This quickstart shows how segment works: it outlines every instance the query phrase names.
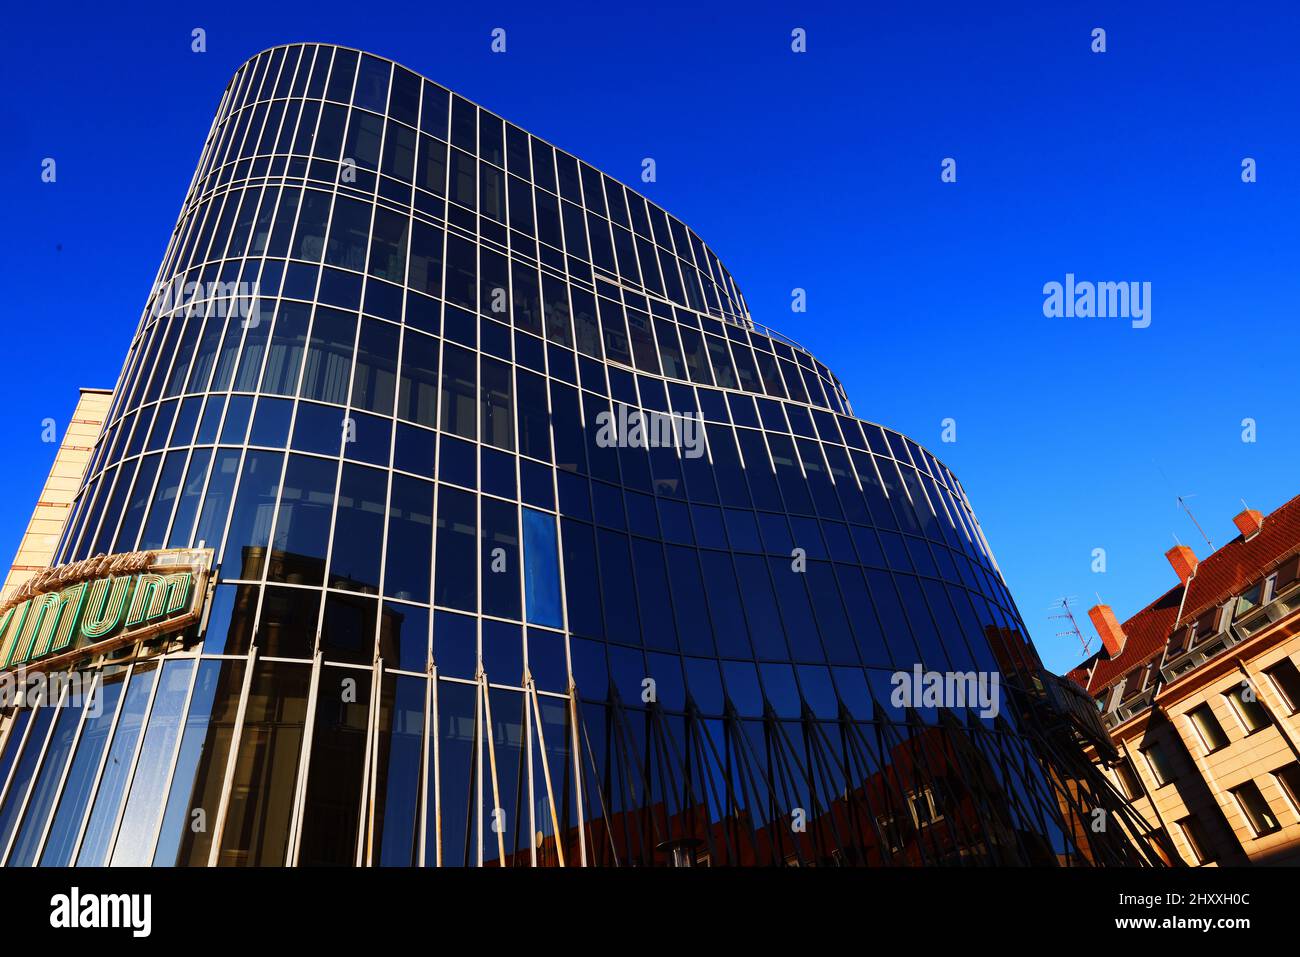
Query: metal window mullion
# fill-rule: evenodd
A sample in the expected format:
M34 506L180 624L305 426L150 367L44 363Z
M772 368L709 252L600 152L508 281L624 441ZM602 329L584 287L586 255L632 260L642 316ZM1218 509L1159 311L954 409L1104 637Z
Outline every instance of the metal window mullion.
M485 679L480 665L475 681L476 687L474 725L475 772L474 791L474 805L470 810L469 819L477 822L473 835L476 850L475 866L482 868L483 864L483 817L482 813L483 793L483 714L486 689Z
M89 501L86 509L80 520L80 526L76 531L74 539L69 546L70 555L76 555L84 542L88 548L93 544L94 535L102 516L95 514L101 495L106 498L111 489L106 486L103 476L105 470L103 468L94 479L93 495Z
M248 316L240 317L240 326L241 330L238 344L235 350L230 377L230 384L221 391L231 397L240 390L236 389L240 358L242 359L249 336L249 330L256 327L249 324ZM269 191L265 185L258 187L243 186L240 208L236 210L231 229L237 228L238 218L249 193L255 187L262 196ZM228 322L234 321L240 308L235 305L239 300L239 295L237 290L235 295L225 300L230 314L226 317ZM252 260L247 252L237 257L223 257L229 262L240 262L239 275L243 276L248 263ZM258 208L253 211L253 218L250 231L255 228L261 200L259 195ZM220 348L212 372L212 384L215 384L215 376L220 358ZM251 429L251 408L249 423L245 430L245 435L240 441L240 445L244 444L248 433ZM223 428L230 403L228 399L223 410ZM215 295L212 300L214 310L222 299ZM260 286L261 269L259 266L258 281ZM219 442L221 432L219 428L217 438ZM257 393L256 385L250 392ZM263 264L265 257L258 257ZM260 294L256 297L260 303ZM226 331L223 327L223 339ZM235 281L242 282L242 278Z
M59 799L52 805L49 816L43 829L32 861L38 865L43 853L64 792L64 788L74 762L88 716L91 704L95 699L96 692L102 687L102 671L96 671L92 678L92 688L84 706L70 747L68 761L61 775L56 791Z
M103 775L120 722L121 716L136 669L134 662L127 667L113 717L104 741L104 745L91 787L88 793L80 825L69 855L69 864L75 864L79 855L88 825L94 809Z
M565 866L563 846L563 836L557 814L555 796L547 755L539 703L535 685L530 679L529 688L536 724L543 775L548 798L548 802L558 862L561 867ZM534 846L534 864L535 862L535 841Z
M115 817L113 828L105 852L105 862L111 862L130 795L138 765L150 727L150 722L153 715L153 707L157 699L162 682L165 659L154 659L157 663L155 680L151 684L148 701L142 715L138 738L133 749L131 763L122 787L121 798Z
M193 701L193 696L202 662L201 658L195 657L192 671L183 704L178 716L177 739L173 748L172 757L163 783L162 798L155 820L152 839L149 846L147 862L152 863L160 836L167 806L167 799L170 793L184 740L189 711ZM184 658L171 658L173 662Z
M618 849L612 833L609 810L606 804L603 790L598 779L601 770L597 763L585 725L581 722L576 695L570 698L573 731L572 737L575 744L574 759L576 765L581 763L582 744L585 744L589 763L593 772L593 783L600 806L601 817L605 824L605 829L611 853L617 867L618 863ZM588 799L588 795L580 789L577 793L579 824L585 829L583 805ZM586 854L587 848L585 837L579 841L584 867L588 866ZM607 709L613 705L606 705Z
M273 394L264 392L261 387L274 342L273 338L277 323L279 310L278 306L266 321L269 326L264 349L256 371L255 380L250 390L257 398L257 409L268 398L282 398ZM258 274L258 288L255 298L258 324L262 321L261 311L271 306L261 292L261 280L267 261L264 251L255 257L251 253L244 258L245 263L259 259L261 263ZM279 198L283 192L283 187L267 184L262 187L263 202L267 202L274 190L275 193L274 203L278 207ZM275 218L275 210L272 209L271 224L267 228L268 243ZM250 424L248 438L251 444L251 432L252 424L255 420L256 407L250 417ZM256 217L261 211L260 206L251 228L255 232L257 225ZM278 304L279 297L270 297ZM256 325L247 328L256 328Z
M226 542L229 537L231 521L243 482L248 455L247 447L241 444L238 448L238 457L234 481L231 488L229 502L226 508L225 518L221 525L220 538L211 545L214 550L214 560L220 564ZM214 446L213 457L213 466L217 457L217 446ZM208 479L210 484L212 477L212 468L210 468ZM197 534L197 523L194 530ZM200 504L199 515L202 509Z
M309 776L311 751L313 746L320 681L322 676L323 655L318 647L313 654L303 737L301 744L295 782L293 806L290 818L290 831L287 843L287 866L297 866L300 852L302 823L305 812L307 783Z
M574 776L573 781L577 824L579 840L579 864L584 868L588 866L588 859L584 813L585 788L581 772L581 751L579 713L577 707L577 695L570 666L570 676L568 706L573 772Z
M934 499L937 500L945 518L948 521L950 529L955 531L957 527L957 523L951 511L951 505L943 493L943 489L937 479L931 476L930 480L934 491ZM945 537L945 545L948 541Z
M261 81L252 101L248 105L253 106L262 102L268 102L273 98L275 89L282 74L290 45L277 45L266 52L267 66L260 77ZM276 70L273 76L271 70Z
M239 748L241 742L250 691L257 660L257 646L254 639L247 654L247 665L244 677L226 764L209 853L208 866L216 866L218 862L226 815L233 783L233 775L238 762Z
M122 502L126 505L139 472L139 459L119 459L114 482L105 500L105 513L100 517L100 521L91 539L92 548L96 539L107 533L109 537L107 546L110 550L123 523L124 511L114 516L107 514L107 507L123 478L123 471L128 464L132 465L129 483L124 492ZM130 439L124 439L124 444Z
M571 636L568 612L568 596L566 572L563 557L563 536L558 485L558 465L552 469L553 492L556 504L555 526L556 538L556 559L560 590L560 605L569 700L576 696L572 666ZM586 850L581 807L581 788L580 761L577 754L578 746L576 727L573 734L575 802L578 806L578 821L580 853L582 866L586 866ZM580 386L577 390L577 401L580 424L584 421L585 409L582 399L582 391ZM556 823L556 843L561 862L564 863L562 846L563 838ZM548 407L551 399L548 387ZM573 718L576 724L576 712L572 712ZM551 408L552 423L554 420L554 412ZM525 655L527 655L527 643L525 639ZM523 543L521 530L521 557ZM589 483L591 478L584 476ZM548 790L550 785L548 772Z
M194 445L177 450L183 454L183 466L178 477L177 492L167 512L166 522L163 528L163 539L164 543L170 540L180 503L184 495L185 482L196 451ZM171 449L163 449L164 461L171 453ZM159 474L163 469L160 465ZM192 525L190 531L194 531ZM190 540L187 535L186 541Z
M483 701L483 718L490 768L493 803L493 824L497 823L496 812L502 809L496 758L489 689L486 675L480 668L480 685ZM504 842L505 824L492 828L496 834L499 855L498 862L499 867L505 867L505 846ZM480 804L480 867L483 863L482 858L482 817Z
M432 772L434 787L433 822L436 866L441 868L443 859L441 818L442 800L441 786L438 678L433 649L433 635L436 613L434 609L437 572L439 500L441 485L437 478L442 439L443 370L447 343L441 335L442 300L439 296L438 385L434 398L434 434L436 447L434 474L430 476L433 485L431 511L429 591L429 626L427 635L426 658L430 688L428 693L429 709L426 715L426 738L421 754L427 769L430 745L433 750ZM428 783L426 779L421 797L423 843L427 848L428 834ZM406 297L404 297L402 347L410 328L405 321ZM444 226L443 233L442 267L445 273L446 230ZM413 216L408 234L408 261L414 230ZM450 164L449 160L444 166L444 202ZM400 394L402 368L399 355L397 388ZM387 549L388 514L385 518L385 562ZM420 865L424 867L426 850L422 848ZM390 468L390 510L393 476ZM420 111L422 120L424 99L422 90ZM417 150L421 148L417 133ZM394 423L398 419L395 408Z
M533 751L534 735L540 732L534 729L531 711L529 707L529 693L528 688L532 683L531 677L526 670L524 680L525 688L522 697L522 739L523 755L525 767L521 769L523 781L516 784L516 795L518 795L520 783L525 786L527 798L525 803L528 816L528 838L530 867L537 867L537 856L536 837L537 833L534 800L535 791ZM519 823L516 821L513 853L517 854L518 844ZM519 802L516 797L516 809Z
M167 396L161 394L163 387L173 372L176 363L181 360L180 345L184 335L184 317L173 314L165 315L160 314L155 321L155 328L164 323L182 323L175 342L171 348L170 355L166 357L167 366L163 367L164 357L160 355L146 387L146 393L153 382L158 381L160 395L147 404L155 410L155 415L151 422L151 428L157 424L157 415L163 404L169 400ZM162 453L167 451L167 440L170 434L162 434L163 447L152 451ZM151 451L142 443L141 458ZM167 433L171 433L175 423L175 416L167 428ZM162 342L166 343L165 332L159 333L164 336Z
M208 220L212 226L212 234L207 237L206 244L203 248L195 250L195 256L203 256L195 265L204 267L219 261L214 247L218 241L217 228L221 224L227 205L230 201L232 186L228 183L222 185L219 192L214 192L209 201L210 213ZM229 162L233 165L233 159ZM202 234L198 237L202 240Z
M255 111L251 118L244 137L232 161L235 165L246 160L251 160L260 155L257 150L262 138L265 134L276 102L288 103L290 98L286 96L282 101L272 97L262 101L252 107L254 111L265 103L260 122ZM232 172L231 184L248 182L248 177L236 181ZM284 71L284 63L282 59L280 72L277 76L277 81Z
M237 145L233 143L228 158L222 158L232 164L244 157L245 150L250 143L255 147L265 126L270 107L274 100L274 90L284 72L288 47L282 47L268 53L268 67L262 75L262 82L254 98L246 103L240 112L251 112L249 123L245 126L244 135ZM257 107L262 104L266 106L261 123L255 135L253 129ZM275 60L275 52L283 53L274 65L275 74L272 78L270 62Z
M205 195L187 195L186 206L182 208L179 221L174 229L176 243L172 256L172 260L165 272L174 278L179 278L194 268L193 257L194 251L193 246L209 213L209 208L216 194L215 190ZM133 345L138 341L144 330L144 316L132 340ZM160 278L164 273L160 270Z
M300 115L302 107L308 100L307 95L295 96L291 94L293 82L291 79L290 90L283 99L284 108L273 132L266 153L256 152L251 159L262 155L272 159L276 154L275 149L284 130L286 122L292 107L295 103L299 106ZM304 55L299 57L298 64L295 73L295 80L298 71L302 69L303 61L308 58ZM267 135L269 124L264 123L262 135ZM303 46L303 54L307 52L307 47ZM260 137L257 145L260 147ZM307 67L309 72L311 67Z
M373 866L374 848L374 817L377 798L377 787L379 756L379 718L382 689L383 659L377 656L372 663L371 691L362 786L360 795L359 826L356 853L356 866Z
M421 853L419 865L425 866L427 851L429 806L428 808L429 778L431 774L433 785L434 806L433 813L435 858L434 863L437 868L442 866L441 813L440 739L438 728L438 678L436 666L431 662L429 666L426 693L425 738L422 750L422 760L425 766L425 775L422 779L421 810ZM430 748L432 748L432 762L430 762Z
M0 733L0 757L4 754L10 743L17 717L21 712L18 707L14 705L14 710L4 722L5 726ZM0 803L3 799L3 789L8 776L0 780ZM23 731L20 735L19 747L21 747L21 739L26 733L27 729L25 725Z
M276 499L267 533L267 558L257 578L259 595L256 610L259 618L265 591L265 585L269 580L270 558L280 517L280 512L284 504L284 485L289 461L293 453L287 446L283 453L280 469L280 476L276 486ZM291 411L289 430L290 437L296 421L298 402L291 400L293 404Z
M134 459L137 463L136 473L131 490L128 494L128 498L124 503L123 522L127 512L130 508L129 496L139 485L140 475L145 459L155 455L158 459L158 466L153 477L150 482L147 498L141 514L141 520L133 538L130 542L123 543L123 550L129 552L134 550L143 533L146 520L156 493L162 474L166 450L158 450L154 452L143 452ZM122 532L120 526L113 540Z
M204 304L202 315L192 315L187 318L202 320L202 324L199 329L192 360L186 371L186 381L182 386L182 395L212 396L211 387L220 356L221 345L225 330L225 322L215 315L215 300L203 300ZM220 323L220 327L217 331L212 366L200 379L194 379L196 368L195 363L199 357L204 335L213 323ZM196 423L196 432L203 419L201 415ZM219 438L221 424L219 420L217 433ZM190 303L189 308L194 308L194 303ZM223 420L225 411L223 406L222 415Z
M327 528L326 545L322 571L323 577L322 590L330 588L330 572L334 550L340 499L343 467L346 463L345 449L347 442L347 427L349 423L355 424L350 414L351 408L345 406L340 441L341 446L344 450L340 452L336 461L333 501ZM324 615L323 602L319 613L315 647L319 650ZM387 521L381 538L386 539ZM380 582L382 582L382 555L381 551L381 573ZM387 483L391 486L391 472Z
M63 564L63 558L66 554L73 531L79 525L86 502L84 494L84 486L79 487L69 508L69 514L56 540L52 565ZM85 480L84 473L79 483Z
M0 856L0 861L7 861L24 823L23 818L32 793L44 769L44 760L62 714L62 707L70 692L70 686L65 686L57 702L46 707L54 707L54 716L46 733L30 779L21 798L18 814L14 818L15 824ZM15 761L15 772L19 762Z

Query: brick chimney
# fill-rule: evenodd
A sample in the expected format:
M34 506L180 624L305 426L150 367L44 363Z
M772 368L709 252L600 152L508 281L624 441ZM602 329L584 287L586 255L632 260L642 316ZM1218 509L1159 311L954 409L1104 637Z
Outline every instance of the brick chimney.
M1260 511L1253 509L1246 509L1233 518L1234 523L1244 538L1250 538L1259 531L1262 526L1263 516Z
M1126 637L1110 606L1104 604L1100 604L1089 609L1088 614L1090 619L1111 659L1117 658L1125 646Z
M1193 551L1190 547L1181 544L1175 546L1164 554L1183 585L1187 584L1197 567L1198 561Z

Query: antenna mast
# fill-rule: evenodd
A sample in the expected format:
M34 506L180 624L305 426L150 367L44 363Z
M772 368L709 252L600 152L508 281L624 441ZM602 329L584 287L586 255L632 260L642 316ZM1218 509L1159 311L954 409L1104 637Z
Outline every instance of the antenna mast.
M1178 495L1177 498L1178 505L1184 510L1191 520L1206 542L1211 552L1215 551L1213 543L1195 517L1185 499L1195 496L1186 496Z
M1074 596L1065 596L1049 607L1053 609L1059 608L1064 610L1062 614L1049 615L1049 619L1059 619L1068 620L1070 624L1069 629L1056 633L1056 638L1074 636L1079 642L1082 648L1083 654L1086 658L1090 653L1090 640L1084 638L1070 607L1070 602L1078 599Z

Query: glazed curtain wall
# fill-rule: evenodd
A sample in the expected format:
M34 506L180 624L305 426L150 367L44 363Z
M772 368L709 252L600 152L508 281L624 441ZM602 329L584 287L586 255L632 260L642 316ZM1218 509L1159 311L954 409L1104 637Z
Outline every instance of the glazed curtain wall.
M99 667L96 710L50 702L8 717L0 760L0 850L9 863L472 864L1039 862L1122 854L1078 834L1090 800L1064 789L1010 706L996 718L891 705L889 677L895 670L1004 671L1037 663L961 487L943 465L906 437L852 417L838 380L803 349L752 324L733 278L688 228L616 181L398 65L350 49L311 45L274 48L245 63L227 89L159 274L159 286L197 282L201 291L180 305L155 292L130 348L107 423L58 551L61 563L105 552L207 544L221 563L206 630ZM597 416L624 408L701 417L705 451L601 447ZM256 291L251 314L231 296L236 283Z

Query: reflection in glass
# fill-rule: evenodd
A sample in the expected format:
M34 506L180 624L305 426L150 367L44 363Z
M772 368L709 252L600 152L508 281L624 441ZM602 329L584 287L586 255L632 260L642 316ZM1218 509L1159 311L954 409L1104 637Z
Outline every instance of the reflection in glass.
M378 754L376 766L376 801L372 848L369 853L374 861L382 866L410 866L419 863L420 807L426 680L409 676L387 674L382 683L377 742Z
M24 813L23 822L6 862L7 866L27 866L33 863L50 809L57 795L57 787L73 745L80 724L85 702L64 701L57 709L57 715L41 765Z
M123 669L105 674L94 690L94 697L79 738L72 766L62 788L52 826L40 859L41 866L65 866L69 864L99 766L122 695L126 674Z
M438 767L440 780L431 774L427 783L427 801L431 811L425 850L425 866L470 866L478 863L477 842L473 837L477 821L475 796L479 775L478 690L476 685L440 680L438 684L438 752L435 757L432 741L427 748L429 765ZM441 825L441 854L437 853L437 823Z
M211 837L233 735L246 666L245 662L208 660L201 663L190 707L153 862L157 865L188 864L207 864L211 846Z
M321 669L316 706L298 860L303 866L350 865L357 858L371 693L372 671L327 666Z
M172 660L164 664L133 778L129 795L110 862L112 866L142 866L150 863L168 775L170 771L194 664L192 660Z
M224 866L279 866L286 863L291 812L297 778L299 754L305 728L310 668L304 664L264 661L255 666L230 792L229 804L217 863Z
M120 714L95 796L93 808L76 860L77 866L101 866L107 863L106 859L123 796L159 663L154 661L137 665L131 673Z

